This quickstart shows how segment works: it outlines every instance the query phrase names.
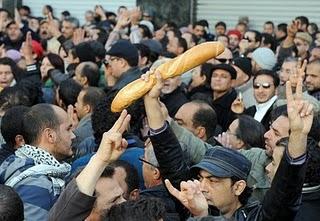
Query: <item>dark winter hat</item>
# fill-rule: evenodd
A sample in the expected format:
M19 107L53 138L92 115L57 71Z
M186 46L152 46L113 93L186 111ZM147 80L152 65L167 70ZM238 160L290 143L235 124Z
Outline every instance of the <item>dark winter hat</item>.
M238 57L240 58L235 58L232 63L234 65L241 69L244 73L250 77L251 77L252 73L252 67L251 60L249 58L243 57Z
M220 64L214 65L212 71L219 69L224 70L230 73L232 79L236 79L237 75L236 71L231 65L222 63L223 64Z
M125 59L131 67L137 66L138 64L139 56L137 48L127 40L120 40L111 46L111 47L107 52L108 55L117 57Z

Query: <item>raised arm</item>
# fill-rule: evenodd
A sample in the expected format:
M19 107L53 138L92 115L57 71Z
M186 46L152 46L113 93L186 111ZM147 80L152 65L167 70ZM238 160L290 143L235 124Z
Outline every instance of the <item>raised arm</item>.
M293 97L291 83L289 80L286 85L287 107L290 129L290 133L288 146L285 151L272 183L270 190L266 195L263 202L261 216L259 220L293 220L298 210L301 200L302 189L306 170L307 146L307 136L311 128L313 117L313 106L302 99L302 79L300 78L297 85L295 98Z
M103 134L103 137L97 152L90 160L89 162L76 179L71 181L67 187L63 192L54 206L50 211L49 220L76 220L84 220L90 213L94 205L95 200L94 193L96 184L107 165L111 162L119 158L119 157L125 150L127 146L126 140L122 138L122 134L128 127L130 119L130 116L125 109L121 114L119 118L111 129Z

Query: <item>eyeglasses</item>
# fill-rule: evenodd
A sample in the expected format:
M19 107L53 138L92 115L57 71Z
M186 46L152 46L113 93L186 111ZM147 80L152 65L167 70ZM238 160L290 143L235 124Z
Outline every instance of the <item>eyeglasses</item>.
M145 160L143 156L140 156L139 159L141 162L148 164L156 168L159 168L159 166L156 166L156 165Z
M222 63L231 63L232 61L232 59L221 58L217 59L219 58L214 58L217 60Z
M248 38L249 37L244 37L243 39L248 41L249 43L254 41Z
M258 88L263 87L264 89L268 89L272 86L271 85L270 83L255 83L253 86L254 89L260 89Z

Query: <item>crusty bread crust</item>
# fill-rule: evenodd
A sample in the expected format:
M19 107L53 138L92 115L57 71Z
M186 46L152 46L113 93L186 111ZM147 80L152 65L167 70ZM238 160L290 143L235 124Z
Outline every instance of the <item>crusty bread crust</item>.
M224 45L219 42L207 42L196 46L190 49L181 55L159 66L156 70L160 72L163 79L166 79L180 75L204 63L208 60L217 56L224 51ZM112 112L119 112L121 111L130 105L135 101L142 97L156 84L156 79L154 75L150 75L150 80L147 82L140 79L134 81L127 85L118 92L112 103L111 108Z

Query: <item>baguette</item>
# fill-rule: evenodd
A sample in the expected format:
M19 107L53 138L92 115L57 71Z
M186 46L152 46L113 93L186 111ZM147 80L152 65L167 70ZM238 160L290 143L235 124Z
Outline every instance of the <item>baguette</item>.
M224 51L224 45L219 42L207 42L196 46L188 50L184 53L174 59L170 60L156 68L156 71L159 71L163 79L166 79L178 76L204 63L208 60L217 56ZM155 75L150 75L150 79L148 82L138 79L134 81L127 85L118 92L112 103L111 108L111 112L120 112L124 109L130 105L135 101L144 96L156 83Z

